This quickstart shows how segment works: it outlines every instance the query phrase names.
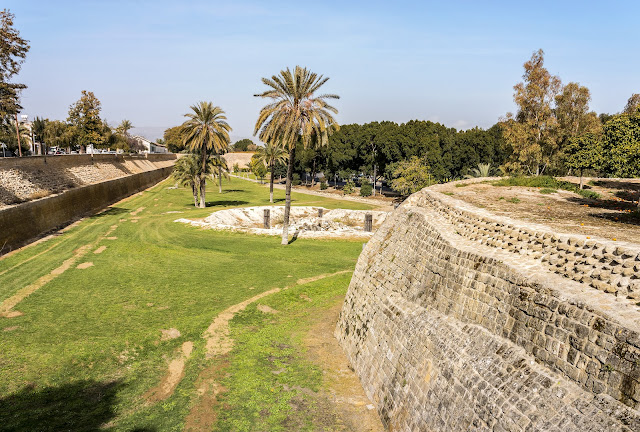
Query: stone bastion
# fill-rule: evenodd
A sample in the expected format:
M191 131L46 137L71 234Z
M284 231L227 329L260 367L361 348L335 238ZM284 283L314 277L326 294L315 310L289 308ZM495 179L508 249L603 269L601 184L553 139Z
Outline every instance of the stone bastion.
M335 333L387 429L396 431L640 431L640 245L555 233L550 228L499 217L428 188L411 196L382 223L359 257Z

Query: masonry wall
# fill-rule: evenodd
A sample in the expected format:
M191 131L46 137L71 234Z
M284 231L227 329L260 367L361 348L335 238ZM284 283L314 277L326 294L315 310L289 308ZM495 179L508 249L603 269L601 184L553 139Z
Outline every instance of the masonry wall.
M65 155L16 158L0 158L0 208L29 201L53 194L59 193L72 188L170 166L175 163L177 155L168 154L128 155L104 154L93 155L87 154Z
M0 210L0 254L4 254L24 244L42 234L65 225L83 216L94 213L117 201L149 187L166 178L172 171L173 167L169 166L75 188L70 189L60 194L5 208Z
M618 245L572 236L558 235L541 226L532 227L476 209L426 188L401 205L369 241L357 264L335 333L371 399L389 430L424 431L508 430L513 431L640 431L640 309L636 303L640 246L631 244Z

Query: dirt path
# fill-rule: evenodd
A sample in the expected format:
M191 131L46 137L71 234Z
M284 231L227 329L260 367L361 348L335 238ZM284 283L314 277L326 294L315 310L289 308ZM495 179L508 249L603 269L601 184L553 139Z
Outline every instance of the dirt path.
M64 261L61 265L50 272L50 273L40 277L34 282L19 290L12 296L4 300L0 305L0 317L10 318L22 315L20 312L13 310L14 307L27 297L51 281L59 276L72 267L85 255L91 250L95 248L100 241L108 237L117 227L117 225L112 225L105 234L99 237L95 242L82 246L75 251L74 255Z
M333 334L343 302L339 300L335 305L315 317L316 322L304 338L304 344L308 348L307 355L308 360L320 366L323 372L323 388L320 392L319 397L325 400L324 405L332 410L335 417L339 420L337 425L331 425L330 430L362 432L382 432L384 429L373 404L367 397L355 372L351 369L344 353Z
M226 309L219 314L203 334L206 341L205 349L207 359L217 357L218 361L203 370L197 379L198 393L198 401L192 408L186 419L185 431L211 430L216 420L214 407L217 403L217 396L225 390L219 383L228 364L226 357L233 347L233 341L230 337L230 330L229 323L237 313L243 310L249 305L267 296L295 286L346 273L352 272L352 270L344 270L329 274L323 274L312 277L299 279L295 283L282 288L273 288ZM377 431L377 429L362 429L367 430ZM337 314L333 326L337 321Z
M207 358L211 358L215 356L222 355L229 353L233 347L233 340L229 337L230 332L229 323L237 313L245 309L250 304L268 295L281 291L281 288L275 288L257 295L226 309L218 315L207 329L203 336L206 340L206 344L205 349Z
M159 385L151 389L145 394L145 398L152 402L157 402L166 399L173 394L173 392L184 376L184 370L187 362L193 351L193 342L189 341L183 343L177 356L169 362L168 368L167 372L161 381Z

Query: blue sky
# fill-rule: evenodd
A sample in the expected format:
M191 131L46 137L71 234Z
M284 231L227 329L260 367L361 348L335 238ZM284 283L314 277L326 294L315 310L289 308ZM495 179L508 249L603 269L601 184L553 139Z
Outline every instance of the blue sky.
M338 120L342 124L387 120L403 122L413 119L433 120L455 128L489 127L508 111L514 111L513 86L522 79L522 65L538 47L545 50L545 66L565 83L575 81L587 86L592 92L592 110L612 113L621 111L631 94L640 92L640 63L638 23L640 2L632 1L474 1L424 2L383 1L264 2L252 1L47 1L5 0L4 6L16 15L15 25L32 46L17 81L29 85L22 98L25 114L64 120L70 105L80 97L81 90L93 91L103 104L102 116L114 125L126 118L152 139L161 135L164 128L180 124L190 105L207 99L226 110L234 139L251 137L259 109L266 101L252 96L265 88L259 79L298 64L330 78L324 89L340 95Z

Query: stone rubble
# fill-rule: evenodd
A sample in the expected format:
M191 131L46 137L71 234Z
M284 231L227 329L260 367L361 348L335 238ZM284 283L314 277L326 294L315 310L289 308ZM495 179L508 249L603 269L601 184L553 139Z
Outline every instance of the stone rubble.
M297 233L297 237L311 237L315 238L324 237L371 237L373 233L364 231L364 220L366 214L371 214L373 219L373 230L377 229L384 221L388 213L383 211L332 209L332 210L319 207L301 206L291 206L289 233ZM284 216L284 206L260 206L256 207L237 208L217 211L202 221L195 221L184 218L175 221L205 228L224 230L233 230L258 234L281 235ZM271 228L265 229L263 224L264 210L270 209ZM322 208L323 216L318 218L318 212Z

